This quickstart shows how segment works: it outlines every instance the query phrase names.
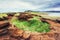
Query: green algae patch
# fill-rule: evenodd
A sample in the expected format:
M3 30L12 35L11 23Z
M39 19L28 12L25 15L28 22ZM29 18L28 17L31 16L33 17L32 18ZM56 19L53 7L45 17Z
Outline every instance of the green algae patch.
M21 21L23 20L13 19L11 20L12 24L13 24L18 28L26 31L37 32L45 32L43 33L51 31L50 30L49 26L51 26L49 24L41 21L42 20L37 20L37 18L34 18L29 21L23 21L25 20Z

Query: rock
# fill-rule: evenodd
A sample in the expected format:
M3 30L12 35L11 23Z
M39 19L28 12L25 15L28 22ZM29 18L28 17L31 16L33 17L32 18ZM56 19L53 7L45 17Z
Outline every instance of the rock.
M20 36L20 38L23 34L23 30L13 29L9 31L11 32L10 33L12 37L16 37Z
M20 38L23 34L23 30L16 30L15 33L16 36L20 36Z
M35 34L33 34L32 36L32 33L29 40L41 40L41 38L44 37L38 34L33 35Z
M6 14L9 16L13 16L17 13L10 13Z
M27 14L23 13L25 14L20 14L18 17L19 20L27 20L31 18L32 18L34 17L30 14Z
M8 16L7 17L8 19L12 19L12 17L17 13L9 13L7 14Z
M4 21L4 19L2 18L0 18L0 21Z
M0 17L0 21L3 21L8 20L8 17L4 17L4 15L1 19Z
M56 19L55 21L58 23L60 23L60 20Z
M5 35L9 32L8 31L7 29L2 29L4 30L0 30L0 36Z
M0 35L4 35L8 33L8 29L10 25L9 22L1 21L0 24Z
M7 23L0 24L0 29L3 29L8 28L10 24L8 23L10 22L5 22Z
M60 40L60 33L55 33L55 35L54 35L56 40Z
M24 32L23 34L23 38L26 39L28 39L30 36L31 35L30 32Z
M8 20L8 17L4 17L3 15L3 18L4 20Z

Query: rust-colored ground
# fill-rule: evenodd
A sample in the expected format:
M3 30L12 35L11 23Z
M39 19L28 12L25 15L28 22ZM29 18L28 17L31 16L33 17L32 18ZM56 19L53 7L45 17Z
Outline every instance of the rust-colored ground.
M5 23L6 25L7 21L0 21L0 40L60 40L60 24L55 22L56 21L53 21L49 19L45 19L45 21L43 18L44 21L49 23L50 25L50 32L44 33L37 33L26 31L21 30L15 27L15 26L8 22L10 24L8 26L4 25ZM4 26L1 26L2 25ZM4 33L3 34L3 32L4 32Z

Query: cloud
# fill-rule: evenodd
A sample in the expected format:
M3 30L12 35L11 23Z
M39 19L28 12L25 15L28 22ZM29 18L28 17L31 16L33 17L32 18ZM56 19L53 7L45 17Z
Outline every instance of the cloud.
M52 8L48 8L43 10L44 11L60 11L60 7L56 7Z
M60 0L54 0L53 3L51 3L48 7L47 5L47 9L46 7L43 11L60 11Z
M39 0L36 1L36 0L33 0L34 1L30 0L30 1L21 1L21 0L17 0L17 1L16 0L15 1L14 0L12 1L12 0L9 0L9 1L8 0L5 0L5 1L0 1L0 12L5 12L6 11L7 12L7 11L24 11L24 10L36 10L36 9L41 9L44 8L46 5L49 5L46 3L47 0L44 1L41 1L41 2ZM45 2L45 4L43 4ZM35 2L35 3L34 2ZM43 3L42 2L43 2ZM42 3L42 4L41 3Z
M31 10L36 9L40 6L36 6L31 4L27 2L19 1L13 1L15 2L11 1L10 2L4 1L6 2L0 3L0 12L1 10L4 11L6 10L4 9L9 10L9 9L13 11L16 10L17 9L20 10L18 9L22 10L26 10L30 9ZM14 9L14 10L13 10L13 9Z
M19 8L17 7L21 8L20 7L24 8L28 8L35 9L37 7L32 5L32 4L20 1L16 1L12 2L13 1L9 2L0 3L0 8Z
M38 5L44 4L52 2L52 0L22 0L20 1L28 2L33 4Z
M50 6L51 7L60 7L60 2L56 3Z
M0 12L9 12L13 11L11 12L18 11L22 11L29 10L33 10L40 11L40 10L44 11L45 10L49 10L53 9L56 10L54 9L58 10L59 9L55 7L60 1L56 0L58 1L54 0L0 0ZM56 5L55 6L55 4L56 4ZM58 4L58 6L59 6L59 5Z

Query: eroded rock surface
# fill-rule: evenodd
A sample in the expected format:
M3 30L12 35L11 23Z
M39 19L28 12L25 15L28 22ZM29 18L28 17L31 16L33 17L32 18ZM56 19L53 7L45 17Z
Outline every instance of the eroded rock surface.
M34 17L30 14L25 13L21 13L18 17L19 20L27 20L31 18L32 18Z
M38 33L26 31L16 28L16 26L9 23L10 22L4 21L0 21L0 40L60 40L60 23L56 23L55 21L47 19L40 19L44 22L46 22L50 24L50 32L44 33ZM27 14L21 14L19 17L19 19L21 19L25 20L23 19L27 20L28 18L32 18L31 14L30 16L27 16Z

